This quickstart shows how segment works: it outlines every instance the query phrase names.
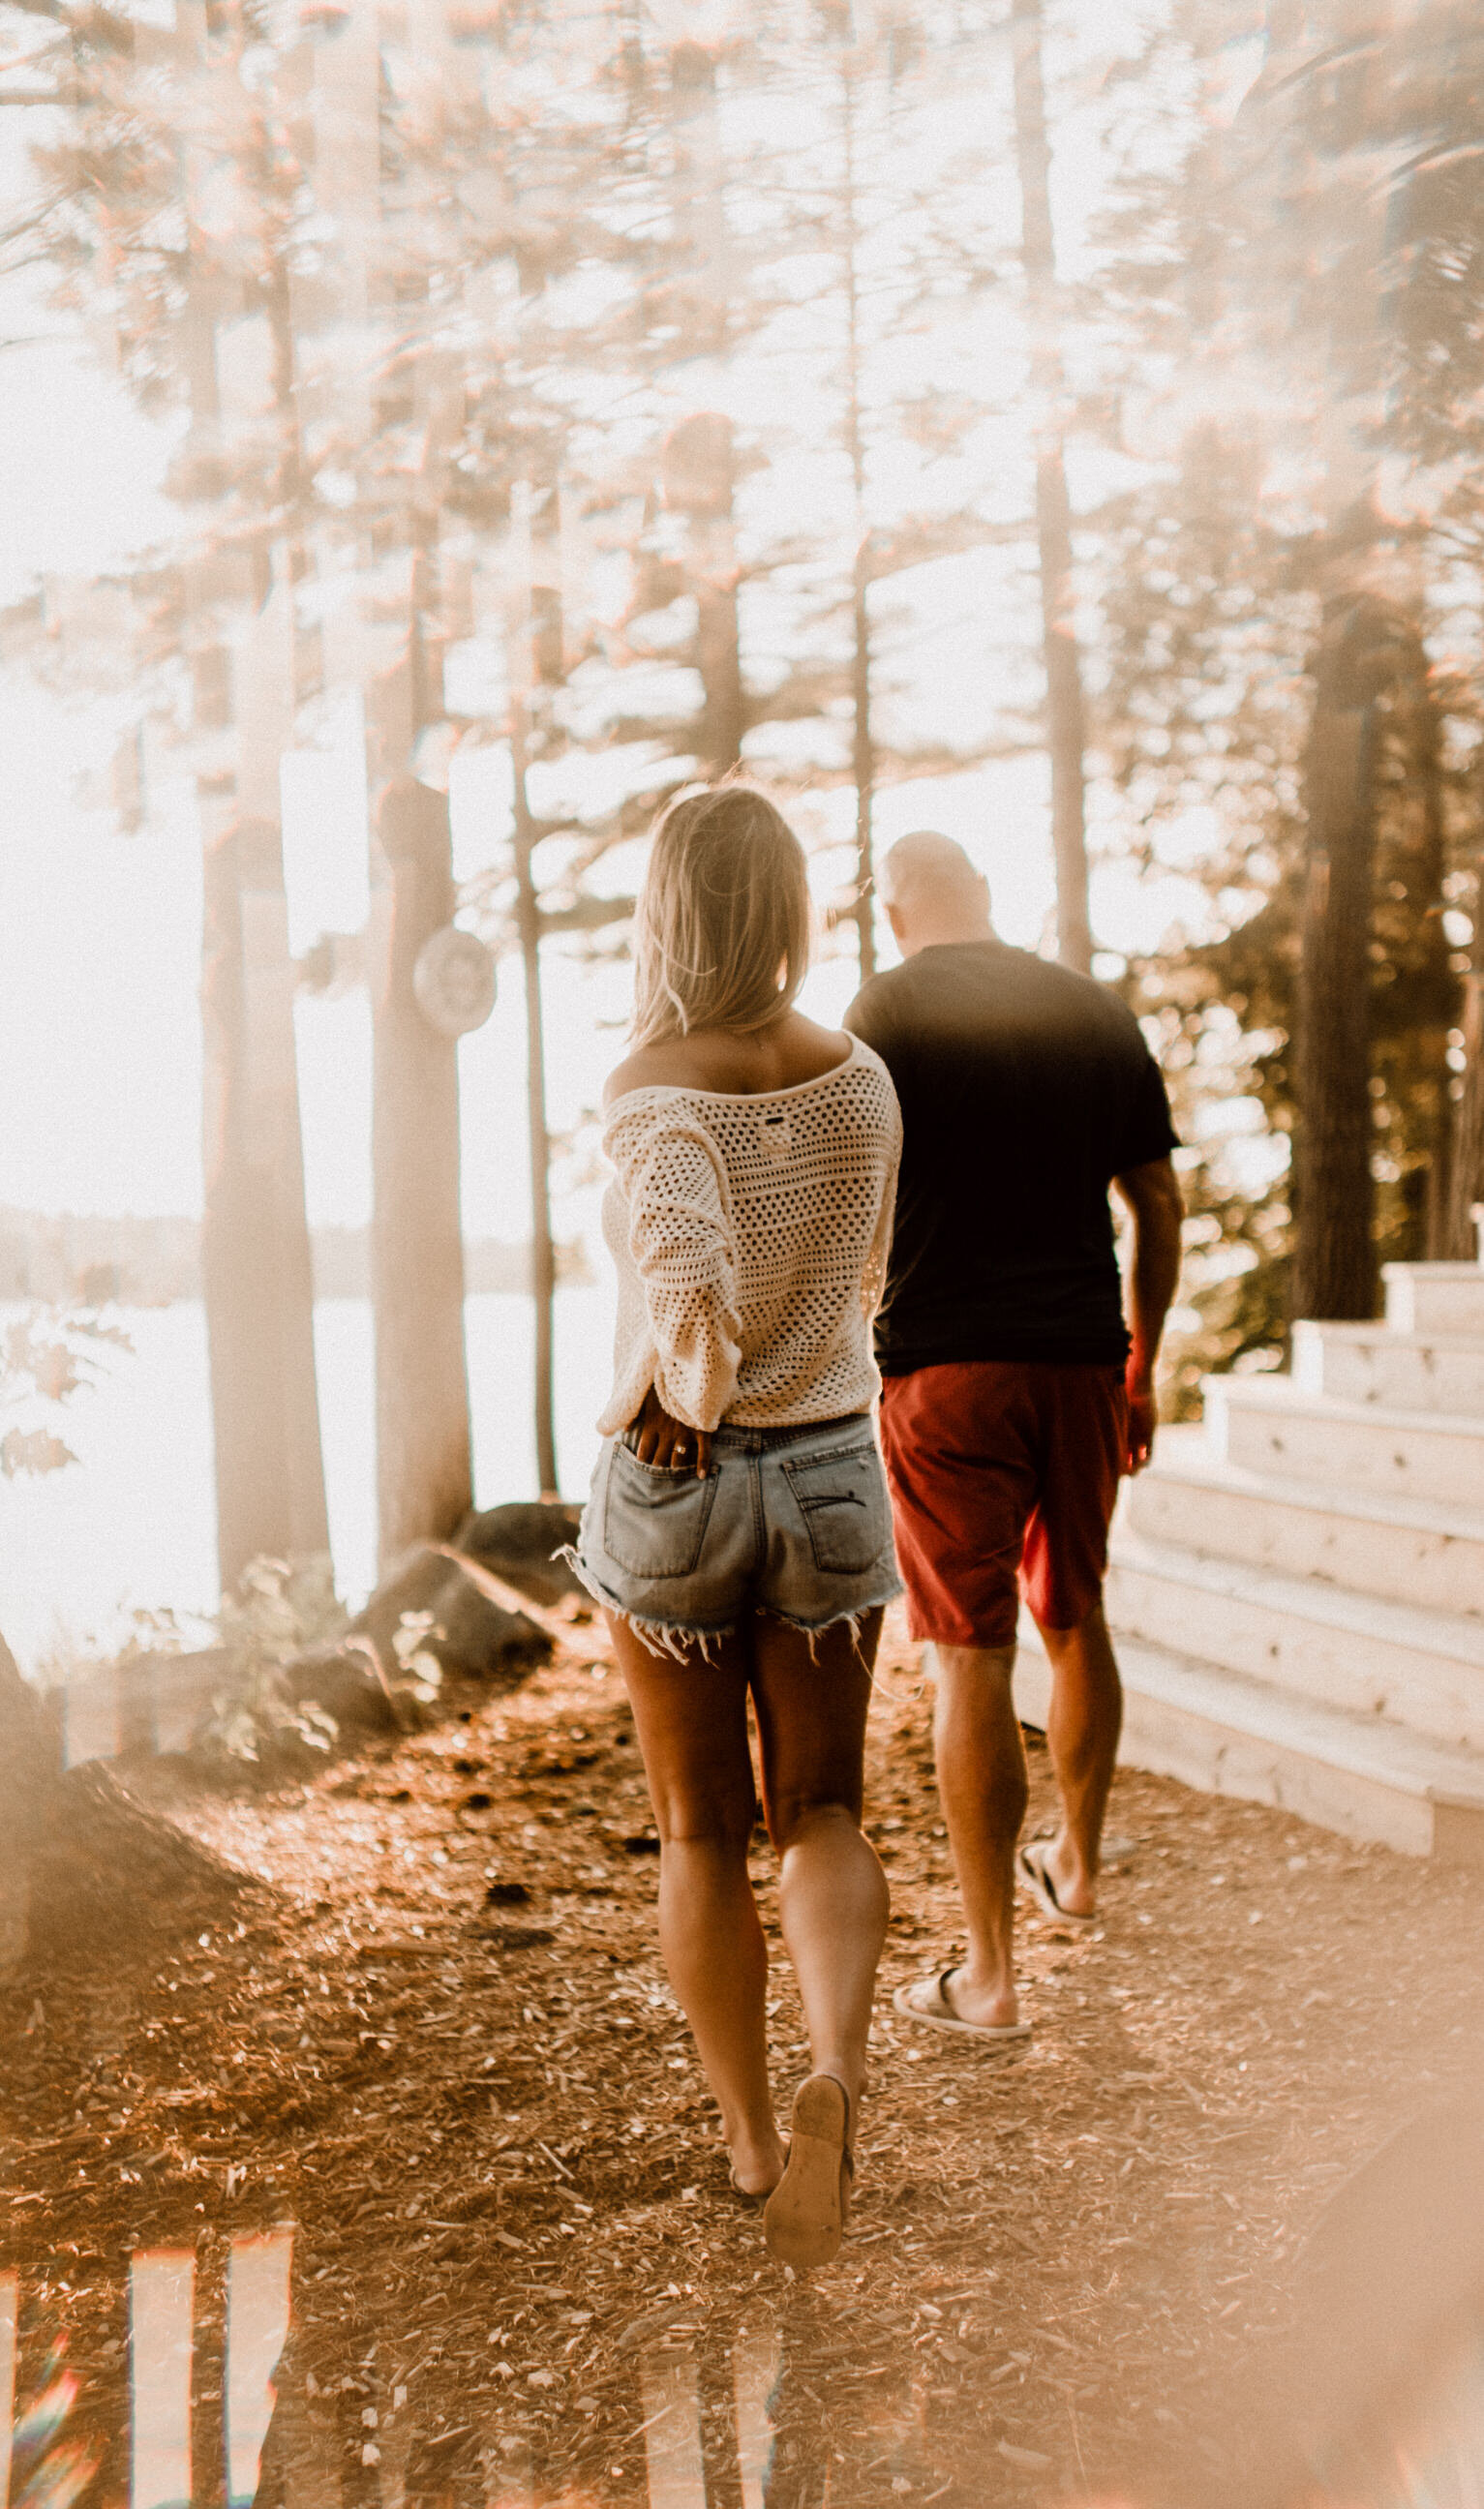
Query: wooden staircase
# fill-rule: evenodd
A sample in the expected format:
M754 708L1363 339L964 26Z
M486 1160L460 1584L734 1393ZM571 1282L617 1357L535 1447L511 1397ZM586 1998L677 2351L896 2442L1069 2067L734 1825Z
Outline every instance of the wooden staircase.
M1484 1266L1470 1263L1387 1266L1385 1323L1297 1325L1291 1373L1207 1379L1203 1424L1162 1430L1151 1469L1126 1487L1114 1532L1107 1599L1127 1693L1122 1760L1206 1789L1280 1806L1347 1836L1484 1866ZM1022 1716L1043 1723L1050 1674L1028 1624L1016 1682Z

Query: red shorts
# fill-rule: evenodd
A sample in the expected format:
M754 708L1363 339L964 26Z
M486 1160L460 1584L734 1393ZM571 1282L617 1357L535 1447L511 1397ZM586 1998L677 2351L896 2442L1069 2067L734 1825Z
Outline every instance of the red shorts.
M892 1493L898 1559L908 1591L910 1634L917 1640L983 1648L1008 1647L1016 1637L1019 1592L1039 1626L1056 1629L1076 1628L1099 1605L1106 1568L1108 1529L1126 1458L1128 1415L1123 1369L1107 1366L988 1361L939 1365L884 1380L880 1418L883 1449Z

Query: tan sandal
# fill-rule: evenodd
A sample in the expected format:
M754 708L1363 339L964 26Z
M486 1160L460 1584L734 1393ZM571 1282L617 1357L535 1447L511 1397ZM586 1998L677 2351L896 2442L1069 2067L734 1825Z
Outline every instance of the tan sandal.
M1030 1893L1043 1916L1054 1925L1073 1931L1091 1929L1097 1921L1096 1912L1070 1911L1062 1906L1049 1869L1047 1851L1039 1841L1033 1841L1019 1852L1017 1862L1020 1879Z
M991 2046L1021 2048L1031 2036L1031 2025L1024 2021L995 2025L971 2022L956 2012L949 1998L948 1983L958 1967L952 1964L934 1976L917 1978L898 1986L893 1996L894 2007L908 2019L946 2032L972 2037Z
M828 2263L837 2252L848 2214L853 2173L853 2157L850 2147L850 2102L844 2088L834 2077L816 2074L802 2082L795 2098L788 2161L782 2179L767 2200L763 2215L764 2237L770 2254L780 2262L803 2271Z

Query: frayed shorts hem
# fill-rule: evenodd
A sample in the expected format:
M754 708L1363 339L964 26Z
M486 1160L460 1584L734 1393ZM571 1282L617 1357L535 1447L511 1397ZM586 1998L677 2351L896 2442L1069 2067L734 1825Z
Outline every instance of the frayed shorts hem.
M850 1624L853 1630L858 1630L859 1624L872 1612L883 1610L904 1592L899 1583L884 1595L844 1606L818 1619L806 1619L771 1605L760 1604L756 1609L810 1636L817 1636L844 1622Z
M650 1651L683 1659L687 1646L699 1645L704 1657L710 1644L735 1633L735 1621L703 1627L650 1617L639 1613L604 1587L575 1549L568 1546L554 1555L566 1561L588 1593L605 1610L627 1623Z
M576 1550L569 1546L554 1555L567 1561L592 1599L630 1628L650 1652L682 1660L688 1649L697 1648L708 1662L710 1645L736 1633L739 1624L735 1618L721 1624L700 1625L665 1620L640 1613L605 1588ZM847 1623L858 1645L861 1622L872 1612L881 1610L905 1590L895 1581L887 1593L835 1610L812 1621L761 1602L747 1604L746 1609L776 1620L809 1637L812 1651L817 1640L835 1627Z

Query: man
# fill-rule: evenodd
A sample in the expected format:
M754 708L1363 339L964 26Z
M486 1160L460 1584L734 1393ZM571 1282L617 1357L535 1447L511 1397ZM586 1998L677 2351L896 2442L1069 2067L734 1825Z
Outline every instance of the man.
M923 832L903 838L884 857L880 888L905 963L864 986L845 1022L886 1061L902 1102L905 1137L887 1289L877 1328L882 1435L912 1636L933 1642L937 1665L935 1741L939 1785L964 1903L969 1953L962 1965L899 1990L898 2006L916 2019L996 2041L1023 2038L1012 1966L1016 1871L1047 1915L1075 1926L1093 1920L1102 1825L1121 1726L1122 1690L1101 1604L1108 1528L1120 1476L1148 1462L1155 1430L1154 1363L1178 1269L1182 1201L1169 1157L1175 1142L1163 1082L1131 1011L1095 981L1001 943L991 928L987 884L952 840ZM1054 1675L1047 1735L1062 1811L1056 1837L1016 1850L1028 1797L1024 1754L1011 1689L1020 1594L1040 1628ZM1112 1181L1133 1218L1128 1327L1124 1324L1108 1193Z

